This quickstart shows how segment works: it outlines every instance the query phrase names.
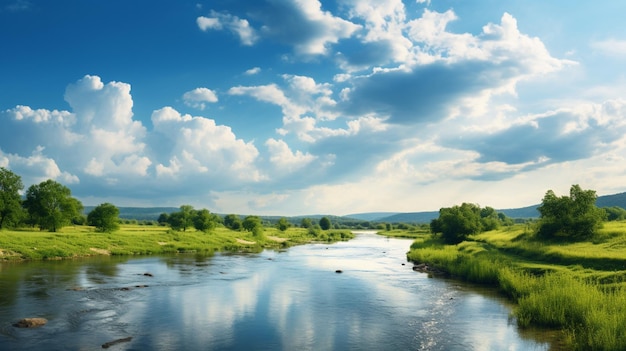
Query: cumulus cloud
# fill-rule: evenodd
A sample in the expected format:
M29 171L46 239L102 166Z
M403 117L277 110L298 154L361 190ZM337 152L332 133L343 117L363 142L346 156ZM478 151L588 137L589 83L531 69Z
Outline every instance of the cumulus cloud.
M258 40L258 36L253 28L249 24L248 20L237 17L227 13L220 13L215 11L211 11L210 16L211 17L199 16L196 21L198 26L202 31L215 30L221 30L226 29L237 35L243 45L251 46Z
M245 73L247 75L253 75L257 74L261 72L261 68L259 67L253 67L253 68L246 70Z
M163 145L169 145L168 149L160 153L161 158L168 158L167 163L163 162L156 166L156 177L176 177L176 181L201 176L213 179L220 179L224 186L232 186L240 182L254 182L262 180L264 176L253 166L259 152L252 143L238 139L229 127L216 124L214 120L202 117L193 117L189 115L182 115L172 107L165 107L152 113L152 121L155 131L166 140L161 140Z
M216 96L215 92L207 88L201 87L187 92L183 94L183 100L185 105L202 110L206 108L206 103L214 103L218 101L217 94Z
M519 32L515 19L508 14L503 15L501 24L487 24L480 35L446 33L446 24L457 17L451 11L441 14L426 10L423 17L408 24L415 44L412 61L393 69L377 69L369 74L351 77L352 86L344 90L342 107L345 112L355 115L373 113L388 117L391 123L408 124L435 122L449 117L454 110L450 107L465 104L473 104L473 97L483 98L504 93L513 93L515 86L519 81L559 70L570 62L553 58L539 39L529 37Z
M253 21L259 23L260 30L256 31L250 26L249 22L229 13L219 13L212 10L210 17L200 17L196 20L201 30L216 29L228 29L239 34L243 44L252 45L261 36L292 46L297 55L326 55L331 45L338 43L342 39L348 38L360 28L360 26L334 15L330 12L322 9L322 5L318 0L304 1L271 1L265 0L252 2L237 0L232 7L241 13L245 13Z

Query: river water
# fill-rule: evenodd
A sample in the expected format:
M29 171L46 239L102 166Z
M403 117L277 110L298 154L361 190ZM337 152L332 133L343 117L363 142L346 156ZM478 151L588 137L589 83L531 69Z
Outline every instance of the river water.
M313 244L294 247L284 251L267 251L257 254L218 254L212 257L196 257L187 255L131 258L105 257L76 260L0 264L0 350L101 350L104 343L128 337L133 339L110 346L111 350L451 350L550 350L549 335L519 330L510 317L510 306L491 291L450 280L435 278L414 271L406 259L411 240L386 238L370 233L361 233L351 241L332 244ZM49 322L41 328L23 329L12 327L15 322L24 317L44 317Z

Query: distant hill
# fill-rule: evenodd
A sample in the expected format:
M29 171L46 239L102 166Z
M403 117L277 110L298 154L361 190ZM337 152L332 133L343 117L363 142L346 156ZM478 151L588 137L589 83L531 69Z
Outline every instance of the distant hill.
M428 223L433 219L438 218L438 211L426 211L424 212L397 213L387 216L379 217L380 212L356 214L349 215L350 217L359 219L372 218L378 219L368 219L371 221L397 223ZM498 209L495 211L504 213L508 217L516 219L530 219L539 217L539 213L537 209L541 204L534 205L520 208L504 209ZM596 206L601 207L610 207L617 206L626 209L626 192L618 194L599 196L596 202Z
M596 206L601 207L611 207L615 206L620 207L626 209L626 192L612 195L599 196L596 202Z
M411 212L407 213L389 212L373 212L352 214L340 217L327 215L334 222L344 222L361 221L378 222L401 223L428 223L433 219L438 218L438 211L426 211L422 212ZM120 211L120 218L125 219L148 220L157 220L161 213L170 213L179 211L179 207L118 207ZM510 209L501 209L495 210L502 213L511 218L539 218L539 213L537 210L538 204L530 206ZM599 207L610 207L617 206L626 209L626 192L617 194L600 196L595 203ZM324 215L309 215L305 216L299 216L289 217L290 221L296 223L303 218L307 218L315 220L320 218ZM265 220L272 222L277 220L282 216L260 216ZM95 208L95 206L85 206L85 215Z
M351 214L344 216L346 217L360 220L369 221L384 221L383 219L391 216L399 214L398 212L371 212L367 213L363 213Z

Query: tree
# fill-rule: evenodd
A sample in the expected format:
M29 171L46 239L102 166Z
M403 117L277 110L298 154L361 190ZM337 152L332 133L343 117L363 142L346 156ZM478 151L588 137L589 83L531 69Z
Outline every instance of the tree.
M83 209L82 203L76 199L72 197L70 189L55 181L50 179L37 185L32 185L28 188L24 205L34 224L38 224L40 229L44 229L54 232L66 225L70 224L72 219L80 215Z
M538 210L540 213L540 217L537 235L543 238L557 238L579 240L591 237L601 226L607 215L604 209L596 207L595 204L597 197L596 192L592 190L584 190L578 185L572 185L570 189L570 196L557 197L551 189L547 191Z
M279 219L276 225L277 228L281 231L286 231L291 225L291 223L284 217L283 217Z
M616 206L611 206L613 207L603 207L603 208L607 214L607 220L610 221L615 221L622 220L626 219L626 210L620 207Z
M454 206L450 208L441 208L439 212L439 218L432 220L430 226L432 233L441 233L444 241L449 244L456 244L461 242L466 239L469 235L477 233L481 231L480 212L480 207L474 204L464 203L460 206Z
M87 225L95 226L97 231L102 232L112 232L119 229L119 209L112 204L108 203L103 203L94 208L87 216Z
M323 230L328 230L330 229L332 225L330 219L327 217L322 217L319 222L320 228Z
M242 225L242 227L246 230L251 232L254 236L258 237L262 237L263 235L263 225L260 217L256 216L248 216L243 220Z
M195 215L195 211L191 205L180 205L180 211L171 213L168 218L168 224L175 230L181 230L186 231L188 228L193 226L193 218Z
M309 228L313 226L311 219L307 218L302 218L301 223L301 227L304 228Z
M196 212L193 218L193 224L196 229L201 231L206 232L216 227L219 219L216 215L211 213L208 209L203 209Z
M163 226L167 224L168 222L169 215L166 213L161 213L158 218L157 221L159 224L159 225Z
M229 214L224 217L224 225L228 228L232 230L239 230L243 227L242 226L241 220L239 216L234 214Z
M23 188L23 184L20 176L3 167L0 167L0 230L8 224L16 224L19 220L23 212L21 204L21 198L19 193Z

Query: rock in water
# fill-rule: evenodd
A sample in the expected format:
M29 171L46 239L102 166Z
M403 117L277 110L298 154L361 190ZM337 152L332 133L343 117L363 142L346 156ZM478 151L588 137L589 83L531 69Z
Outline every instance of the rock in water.
M43 318L24 318L13 324L14 327L21 328L35 328L40 327L44 325L48 322L47 319Z

